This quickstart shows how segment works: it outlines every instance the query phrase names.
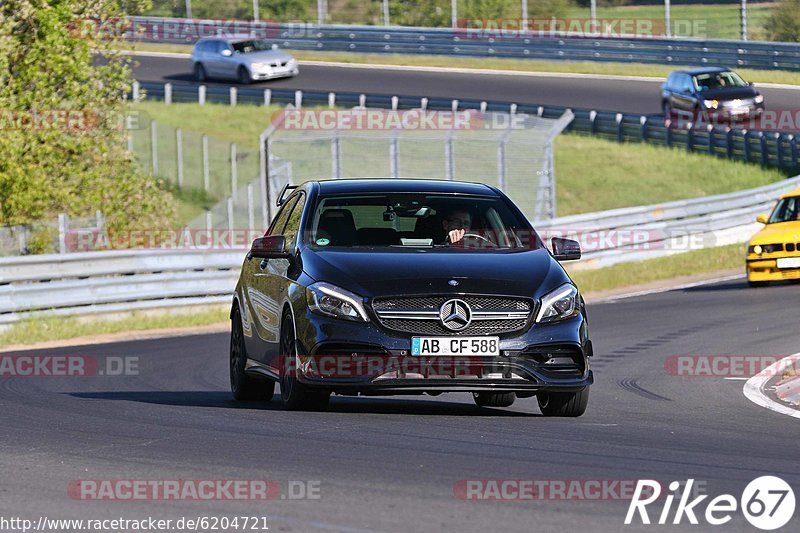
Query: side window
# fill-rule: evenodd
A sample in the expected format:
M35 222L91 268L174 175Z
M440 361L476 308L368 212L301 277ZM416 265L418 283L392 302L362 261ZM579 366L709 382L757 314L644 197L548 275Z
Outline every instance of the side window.
M683 82L682 85L682 92L687 93L691 93L693 90L694 82L693 77L685 73L682 77Z
M270 226L267 233L273 235L278 235L282 234L284 228L287 220L291 212L299 197L300 196L290 199L283 205Z
M216 44L216 53L221 54L224 50L228 49L228 46L226 42L222 41L217 41Z
M305 194L301 192L297 196L297 201L288 218L283 233L286 239L287 249L291 249L295 246L300 227L300 223L305 204Z

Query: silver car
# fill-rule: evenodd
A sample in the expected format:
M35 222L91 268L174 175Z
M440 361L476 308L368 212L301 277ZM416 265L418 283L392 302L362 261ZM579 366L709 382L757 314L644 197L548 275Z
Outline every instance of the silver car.
M276 78L296 76L299 72L297 61L291 55L274 47L266 40L246 37L238 38L227 38L215 37L201 39L195 44L192 54L193 67L195 80L204 81L210 78L234 79L243 84Z

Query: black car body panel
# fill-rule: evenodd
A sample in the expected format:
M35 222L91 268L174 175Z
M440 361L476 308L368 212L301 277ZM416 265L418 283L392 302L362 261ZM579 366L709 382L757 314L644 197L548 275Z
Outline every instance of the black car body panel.
M517 208L501 191L485 185L431 180L361 179L306 183L298 187L284 203L267 233L287 230L288 257L263 259L247 254L232 305L240 310L247 354L247 373L276 380L286 371L286 354L280 353L280 325L285 312L291 313L296 338L297 380L308 386L344 394L397 394L452 391L578 391L594 381L588 360L592 353L583 301L578 294L575 312L568 317L548 324L534 321L544 295L572 281ZM444 247L319 247L310 242L310 232L320 200L337 194L419 193L497 200L525 225L516 230L531 232L530 245L521 248L474 251ZM476 316L491 306L516 306L518 317L513 320L476 322L464 331L463 337L480 337L475 328L490 328L499 339L499 355L460 357L411 356L412 338L440 330L439 335L457 340L462 333L445 330L436 320L429 320L416 334L416 322L384 320L376 309L390 300L423 301L434 306L453 298L470 303ZM310 307L308 288L320 281L359 295L369 320L346 320L321 314ZM346 370L325 371L320 360L346 362ZM301 212L284 216L284 211L298 205ZM449 373L448 364L461 366Z

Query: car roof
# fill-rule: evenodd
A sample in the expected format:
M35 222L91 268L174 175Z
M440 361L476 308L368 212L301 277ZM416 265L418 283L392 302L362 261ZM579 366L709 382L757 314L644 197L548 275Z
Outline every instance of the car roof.
M196 44L201 42L208 41L223 41L229 43L234 43L249 40L258 40L259 38L244 34L240 35L230 35L210 36L204 37L198 40Z
M781 199L785 198L792 197L800 196L800 188L798 188L790 192L788 192L780 196Z
M358 193L384 193L388 192L395 193L436 193L469 194L488 196L497 196L495 190L486 184L443 180L412 178L353 178L315 181L319 186L321 194Z
M723 67L699 67L701 68L687 69L675 71L676 72L688 74L693 76L699 74L714 73L727 72L731 69Z

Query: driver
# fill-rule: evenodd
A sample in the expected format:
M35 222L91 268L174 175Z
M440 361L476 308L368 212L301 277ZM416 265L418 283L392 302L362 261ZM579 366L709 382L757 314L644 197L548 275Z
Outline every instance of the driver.
M472 221L472 218L470 213L464 210L457 209L450 212L442 221L443 227L447 234L448 240L450 244L455 244L460 242L463 238L465 234L469 233Z

